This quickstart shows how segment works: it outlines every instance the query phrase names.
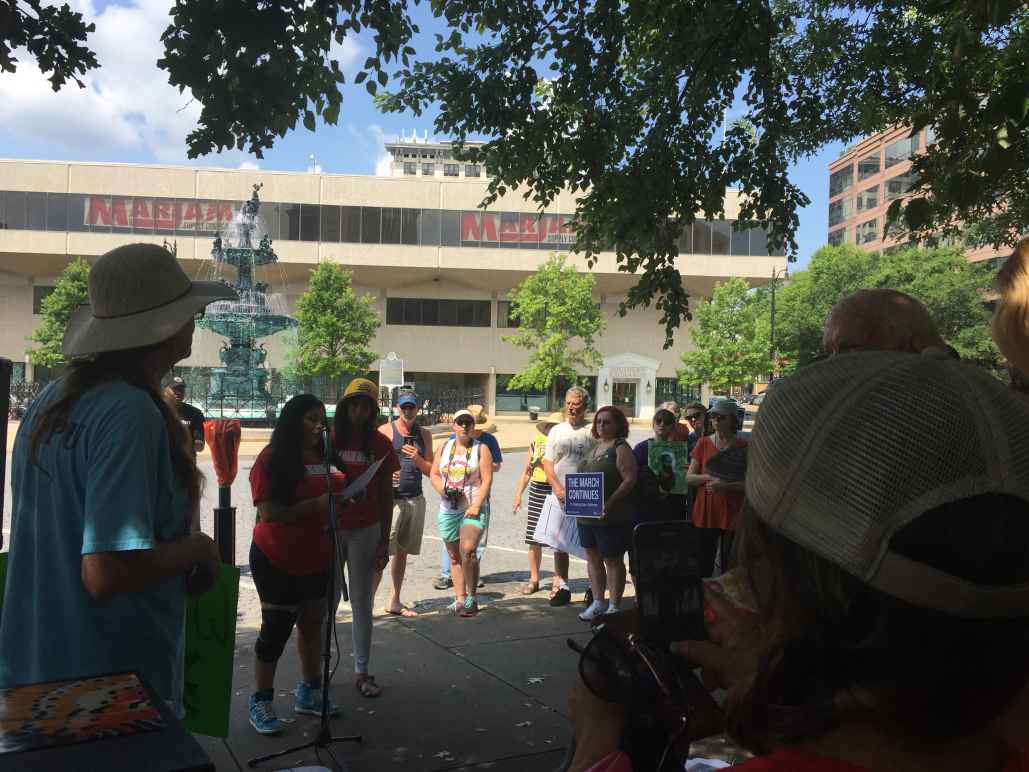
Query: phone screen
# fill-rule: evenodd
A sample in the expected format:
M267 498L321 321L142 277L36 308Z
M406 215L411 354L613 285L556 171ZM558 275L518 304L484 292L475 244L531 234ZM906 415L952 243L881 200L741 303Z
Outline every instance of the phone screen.
M668 641L706 638L703 617L703 586L701 576L702 550L699 535L691 524L679 521L660 523L646 523L638 525L634 532L633 562L635 573L637 600L643 635L650 640Z

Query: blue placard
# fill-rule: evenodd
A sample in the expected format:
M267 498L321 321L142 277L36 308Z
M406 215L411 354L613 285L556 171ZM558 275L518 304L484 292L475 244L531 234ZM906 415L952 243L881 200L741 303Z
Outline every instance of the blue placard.
M604 473L596 472L588 473L570 473L565 476L565 514L570 516L600 518L604 509Z

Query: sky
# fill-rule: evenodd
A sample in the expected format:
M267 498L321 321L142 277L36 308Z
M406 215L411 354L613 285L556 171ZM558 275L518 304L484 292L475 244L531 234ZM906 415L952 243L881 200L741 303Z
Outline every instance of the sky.
M433 137L432 115L380 114L364 87L348 83L373 48L365 31L331 51L347 77L340 119L335 127L319 122L315 133L301 127L289 133L260 159L235 150L192 160L187 158L185 139L198 119L200 107L168 84L166 74L155 65L163 50L159 37L167 25L171 0L119 0L70 0L70 5L97 25L88 42L102 65L87 76L84 90L70 83L57 93L22 50L16 74L0 73L0 158L174 164L291 171L319 170L327 173L376 174L388 160L382 144L403 134ZM838 156L843 145L836 143L793 166L790 177L812 201L800 214L798 262L790 268L803 269L813 252L825 243L828 199L828 164ZM414 9L423 33L413 44L417 51L432 51L431 33L441 28L422 3Z

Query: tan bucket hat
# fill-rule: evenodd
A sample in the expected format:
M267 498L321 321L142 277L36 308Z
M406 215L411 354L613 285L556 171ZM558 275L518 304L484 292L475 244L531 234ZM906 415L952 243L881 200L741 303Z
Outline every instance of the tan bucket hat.
M547 434L552 427L565 421L563 413L559 411L556 411L551 413L545 418L537 422L536 427L537 431L543 434Z
M81 306L73 313L64 336L62 351L68 359L147 346L169 339L201 310L214 301L236 298L235 290L220 282L191 280L168 250L154 244L136 243L119 247L102 255L91 268L89 276L89 303Z

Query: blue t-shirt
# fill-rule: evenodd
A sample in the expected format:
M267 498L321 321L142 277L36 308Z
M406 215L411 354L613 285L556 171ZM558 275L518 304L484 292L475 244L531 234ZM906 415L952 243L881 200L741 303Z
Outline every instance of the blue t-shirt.
M39 412L58 397L63 384L59 380L37 398L21 423L13 450L11 479L13 504L9 562L0 629L0 687L136 670L182 716L183 658L186 587L184 575L139 592L120 594L105 602L93 600L81 580L81 556L91 553L144 550L187 534L190 510L187 492L178 485L172 466L166 427L159 410L147 393L120 380L100 385L84 394L71 411L65 430L40 445L38 465L31 462L31 429Z

